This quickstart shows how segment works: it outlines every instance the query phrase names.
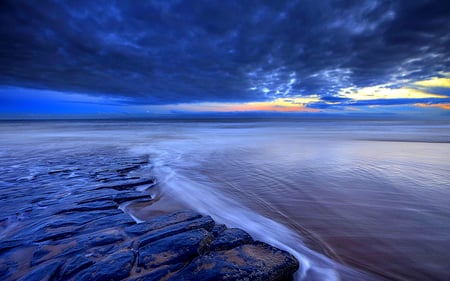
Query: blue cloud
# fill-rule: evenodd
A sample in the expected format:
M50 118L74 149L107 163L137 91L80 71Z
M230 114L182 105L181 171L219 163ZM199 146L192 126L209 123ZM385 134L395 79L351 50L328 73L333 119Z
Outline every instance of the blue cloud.
M311 0L293 1L111 1L20 1L4 0L0 9L0 84L27 88L84 93L94 96L109 96L123 98L126 104L169 104L199 102L243 102L295 97L315 94L330 102L347 102L332 95L346 87L362 87L384 83L427 78L450 69L450 29L450 1L386 1L365 0L359 1Z

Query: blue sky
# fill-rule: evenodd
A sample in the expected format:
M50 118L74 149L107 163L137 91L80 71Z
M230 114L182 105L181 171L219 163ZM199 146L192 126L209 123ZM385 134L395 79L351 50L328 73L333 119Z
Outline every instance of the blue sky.
M387 1L377 0L343 1L336 0L266 1L3 1L0 10L0 116L65 115L140 116L164 114L258 112L307 113L380 113L449 115L450 105L450 18L450 1L412 0Z

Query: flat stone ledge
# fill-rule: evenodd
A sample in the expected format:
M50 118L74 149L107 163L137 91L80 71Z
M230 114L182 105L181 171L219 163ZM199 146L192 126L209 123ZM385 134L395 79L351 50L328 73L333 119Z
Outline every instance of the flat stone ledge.
M290 254L262 242L254 241L250 235L241 229L231 228L218 224L209 216L205 216L190 210L183 210L178 212L156 217L143 223L137 224L132 222L123 215L115 215L102 217L84 224L60 223L46 224L47 229L50 225L53 231L41 231L35 241L22 246L18 241L3 242L0 264L9 265L0 269L1 280L175 280L290 280L293 274L299 267L298 261ZM31 254L28 270L20 270L20 250ZM93 216L104 211L96 208L75 211Z

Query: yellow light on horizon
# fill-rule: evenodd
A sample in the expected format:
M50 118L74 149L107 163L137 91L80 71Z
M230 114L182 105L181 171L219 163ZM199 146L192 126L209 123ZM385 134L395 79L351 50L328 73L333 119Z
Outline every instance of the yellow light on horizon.
M426 80L419 81L412 83L415 85L426 87L435 87L450 88L450 78L445 78L433 77L433 78Z
M367 100L390 99L411 99L434 98L446 98L448 96L429 93L421 90L409 88L389 88L383 85L379 86L374 86L359 88L345 88L340 90L339 95L341 97L352 99L356 101L361 100Z

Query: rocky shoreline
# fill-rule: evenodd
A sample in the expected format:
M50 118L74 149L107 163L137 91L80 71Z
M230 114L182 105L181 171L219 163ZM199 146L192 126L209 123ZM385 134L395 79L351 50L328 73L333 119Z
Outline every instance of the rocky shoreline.
M40 190L41 196L30 195L30 203L20 209L20 223L10 221L13 216L7 214L0 221L6 227L0 245L0 280L177 280L291 280L293 274L299 267L299 263L291 254L262 242L254 241L250 235L241 229L231 228L216 223L211 217L189 210L184 210L152 218L142 223L138 223L130 216L120 209L121 204L135 201L152 200L150 193L136 191L136 187L146 185L150 187L155 184L155 179L130 177L129 172L138 169L148 162L142 161L132 161L129 165L112 170L108 169L107 183L87 188L76 194L56 198L50 189L46 193ZM72 172L65 169L48 171L46 177L61 176ZM1 200L8 203L8 193ZM22 200L26 202L28 197L24 194ZM21 226L15 229L14 223Z

